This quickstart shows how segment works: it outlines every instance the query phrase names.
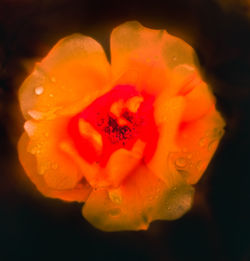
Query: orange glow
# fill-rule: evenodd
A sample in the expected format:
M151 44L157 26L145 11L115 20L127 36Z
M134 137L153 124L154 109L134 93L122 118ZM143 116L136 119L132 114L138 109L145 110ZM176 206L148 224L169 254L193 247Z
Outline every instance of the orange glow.
M19 159L25 171L40 192L46 196L69 201L85 202L83 209L83 216L96 227L104 231L135 230L147 229L151 221L160 219L172 220L180 217L188 211L192 204L194 189L192 185L198 182L208 165L224 132L224 121L215 107L215 99L207 85L201 78L194 62L194 50L182 40L170 35L165 30L154 30L146 28L137 22L127 22L114 29L111 35L111 64L109 64L102 48L94 39L78 34L67 37L59 41L42 61L37 64L33 72L23 83L19 92L19 99L22 112L26 121L24 125L25 131L18 144Z

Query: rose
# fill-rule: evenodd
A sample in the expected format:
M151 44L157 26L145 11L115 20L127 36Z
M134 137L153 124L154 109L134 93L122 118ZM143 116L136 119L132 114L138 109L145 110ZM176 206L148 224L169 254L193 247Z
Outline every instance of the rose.
M37 64L33 72L24 82L20 89L19 98L22 112L26 120L24 125L25 131L20 140L18 148L20 160L28 176L36 186L45 196L57 198L68 201L86 202L83 208L83 214L88 221L98 228L106 231L146 229L152 220L163 219L171 220L180 217L191 207L194 190L192 184L196 183L204 172L223 134L224 121L215 108L215 100L207 85L201 78L195 66L193 49L183 41L162 30L153 30L144 27L137 22L128 22L114 29L111 35L111 66L108 62L100 45L92 38L76 34L60 40L43 60Z

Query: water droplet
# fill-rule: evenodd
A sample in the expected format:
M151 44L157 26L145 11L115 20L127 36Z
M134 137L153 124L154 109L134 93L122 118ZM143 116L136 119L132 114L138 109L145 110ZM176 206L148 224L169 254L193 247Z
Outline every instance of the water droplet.
M41 175L45 175L43 174L49 169L50 163L48 162L42 162L44 163L40 165L38 169L38 173Z
M198 161L196 166L199 172L200 171L202 170L204 165L202 160L201 160L199 161Z
M33 119L37 120L41 120L43 117L43 113L35 110L29 110L28 113Z
M201 138L199 142L200 147L204 147L206 143L206 138Z
M175 55L173 58L173 61L176 61L177 59L177 57Z
M220 138L223 134L223 130L220 128L215 128L213 131L213 135L214 133L213 137L216 138Z
M33 136L35 132L36 127L34 123L31 121L26 121L24 125L24 128L26 132L27 132L29 136Z
M41 153L40 148L39 146L36 146L32 147L29 151L30 153L34 155L39 154Z
M54 84L56 82L56 78L55 77L51 77L51 80Z
M194 71L195 69L195 68L187 64L183 64L182 66L181 64L181 67L189 71Z
M188 162L186 158L182 157L181 158L177 158L175 161L175 163L176 167L180 168L184 168L187 164Z
M36 86L35 91L36 95L40 95L44 92L44 88L41 86L37 87Z
M49 97L53 98L55 96L51 93L50 92Z
M109 197L111 200L112 201L115 203L120 204L122 202L122 198L120 189L112 189L114 190L110 190L109 193Z
M209 143L208 147L208 151L212 152L213 151L216 149L217 144L217 140L213 140Z
M120 208L113 208L109 210L108 213L110 216L118 216L121 212Z

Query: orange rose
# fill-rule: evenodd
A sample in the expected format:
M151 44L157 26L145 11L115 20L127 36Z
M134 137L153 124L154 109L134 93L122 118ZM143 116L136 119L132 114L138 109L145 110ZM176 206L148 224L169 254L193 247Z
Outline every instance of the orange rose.
M83 215L93 226L106 231L146 229L152 220L165 219L169 220L179 218L191 207L194 190L192 184L197 183L208 164L223 134L224 121L215 108L215 99L208 87L202 80L194 64L194 51L188 44L162 30L147 29L137 22L127 22L114 29L111 35L111 65L109 64L102 48L94 39L78 34L74 34L59 41L42 61L37 64L33 72L24 82L20 89L19 98L22 112L26 120L24 127L25 131L20 140L18 148L20 160L28 176L40 191L46 196L64 200L84 202Z

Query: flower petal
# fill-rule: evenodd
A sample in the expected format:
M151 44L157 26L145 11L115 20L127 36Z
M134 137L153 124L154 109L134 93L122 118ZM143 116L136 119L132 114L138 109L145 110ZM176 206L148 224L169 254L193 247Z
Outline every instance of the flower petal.
M111 35L111 56L112 72L115 79L121 84L135 84L140 89L145 89L151 93L158 93L165 88L172 89L175 87L171 86L171 72L177 65L184 64L193 67L195 62L194 51L189 45L180 39L170 35L164 30L153 30L142 26L139 22L134 21L125 23L114 29Z
M184 97L186 101L186 106L182 117L182 121L188 122L197 119L207 113L210 108L215 104L215 100L213 96L206 83L205 83L201 81L196 83L196 85L188 94L184 95Z
M59 198L66 201L77 201L81 202L85 201L88 197L92 189L87 182L83 178L78 184L75 188L67 190L60 190L54 189L49 187L45 180L43 176L38 174L37 167L37 161L35 156L28 152L29 140L28 134L24 133L21 137L19 141L18 146L19 159L25 171L30 179L36 186L39 191L45 196L53 198Z
M180 149L176 152L173 152L169 159L171 166L175 166L178 172L182 174L185 178L189 184L195 184L199 179L204 172L208 165L217 147L220 140L224 133L224 129L225 123L220 114L216 110L214 105L207 114L197 120L181 124L176 137L176 143Z
M35 176L34 180L39 183L42 179L42 185L34 183L38 186L47 186L47 190L60 190L62 191L73 190L80 185L80 188L85 182L85 187L90 190L89 186L84 179L83 175L75 163L65 152L61 150L60 145L68 136L67 131L68 117L62 117L57 119L44 121L38 121L30 120L25 123L25 130L29 136L29 140L28 144L20 143L19 152L22 156L21 161L27 170L30 168L29 172ZM29 158L35 157L32 162L30 159L31 165L25 159L24 154ZM76 201L77 199L71 199Z
M26 132L19 141L18 148L20 161L31 180L44 195L69 201L86 201L82 211L87 220L99 229L106 231L129 230L145 230L153 220L172 220L180 217L191 207L194 190L192 185L198 181L212 157L224 132L224 121L215 108L215 100L206 83L204 83L196 68L196 59L192 47L180 39L170 35L164 30L154 30L143 27L139 22L127 22L113 30L111 37L111 68L101 46L92 38L76 34L62 39L36 67L32 74L26 79L19 91L19 98L23 115L27 120L24 126Z
M104 52L101 46L94 39L78 34L74 34L59 41L49 53L41 62L37 64L32 74L25 80L20 89L19 94L19 98L22 111L26 119L30 118L30 111L41 112L45 116L53 114L71 114L77 112L82 108L88 104L100 94L104 92L110 75L110 68Z
M107 231L132 230L145 230L153 220L160 219L174 219L179 217L185 213L191 206L193 193L193 188L183 183L176 183L174 187L171 187L165 184L162 180L158 178L150 171L146 167L140 166L133 174L129 176L120 188L111 190L101 189L97 189L93 191L85 204L83 208L83 215L88 221L96 227L102 230Z
M152 175L149 170L144 167L141 167L127 178L120 188L111 190L101 189L94 190L83 207L83 214L86 219L96 227L102 230L106 231L129 230L137 230L146 229L152 220L151 213L155 202L162 193L165 188L164 182Z
M152 172L160 178L166 182L168 182L170 173L167 170L167 161L168 155L171 151L175 151L177 145L175 142L176 133L179 127L185 106L185 99L181 96L177 96L171 99L166 102L156 106L155 115L156 120L159 125L160 136L159 136L157 148L155 153L148 165Z
M125 178L140 164L143 156L143 152L145 148L145 143L144 143L140 140L138 140L130 151L122 148L115 151L111 156L109 160L105 169L106 169L107 175L110 182L113 186L118 187Z

